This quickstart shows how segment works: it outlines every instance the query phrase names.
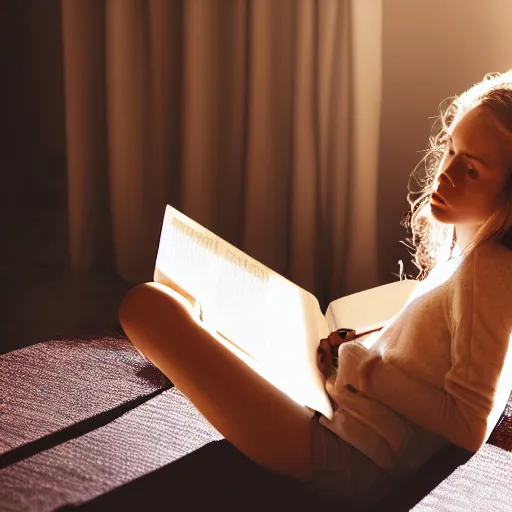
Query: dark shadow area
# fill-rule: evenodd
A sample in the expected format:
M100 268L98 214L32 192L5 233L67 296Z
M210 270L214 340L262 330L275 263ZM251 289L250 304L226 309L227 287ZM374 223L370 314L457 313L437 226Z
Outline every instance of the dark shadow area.
M134 481L80 506L67 506L59 510L76 510L81 512L121 510L162 510L166 509L187 510L200 510L210 506L215 510L313 510L320 506L329 506L330 504L309 492L296 483L268 472L252 462L226 441L217 441L209 444L180 459Z
M397 489L386 498L383 503L376 507L375 511L384 510L391 510L396 512L403 511L407 511L411 509L433 490L459 466L468 462L473 454L465 450L454 445L450 445L437 454L414 474L402 482Z
M159 510L175 507L184 507L188 510L200 510L207 506L225 510L318 510L322 507L330 507L347 512L354 510L345 504L321 498L294 481L271 473L253 463L225 440L209 444L181 459L79 506L66 506L59 510L78 510L82 512L97 512L115 510ZM416 474L400 483L396 491L369 510L403 512L410 510L458 466L468 461L471 454L452 445L435 457Z
M3 281L8 294L8 300L4 301L2 310L3 316L0 326L0 353L5 353L15 349L51 339L71 339L76 336L84 336L105 335L109 333L121 333L117 312L119 304L130 285L113 274L106 272L94 271L79 273L60 268L56 268L51 270L36 272L31 276L22 275Z
M6 132L5 145L0 153L0 162L3 196L0 202L0 214L3 238L0 254L1 303L0 326L0 354L44 340L92 331L101 332L117 326L117 305L129 285L107 267L84 273L74 273L69 270L64 79L62 61L61 0L18 0L0 3L0 18L2 77L0 84L0 96L2 103L2 123Z

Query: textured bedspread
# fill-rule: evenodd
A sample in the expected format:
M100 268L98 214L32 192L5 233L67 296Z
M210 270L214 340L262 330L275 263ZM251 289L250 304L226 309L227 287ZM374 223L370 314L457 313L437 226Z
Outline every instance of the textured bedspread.
M35 441L43 437L142 396L148 395L169 385L168 379L136 351L124 336L86 340L81 339L45 342L21 349L0 356L0 455L29 442Z
M465 512L469 511L488 512L509 512L512 508L512 477L511 473L512 467L512 453L486 443L466 464L460 466L431 493L412 509L416 512Z
M40 511L53 510L64 505L84 503L101 495L161 468L211 442L222 438L178 390L170 388L170 382L134 349L124 336L87 340L83 339L47 342L0 356L0 511ZM413 509L423 511L511 510L508 496L512 496L512 454L505 450L512 450L512 400L509 404L504 417L486 445L465 464L461 466ZM101 415L105 416L101 423L89 421ZM249 474L240 471L240 483ZM236 475L237 460L230 476ZM80 432L75 427L81 423L83 427ZM216 486L223 477L219 472ZM202 472L210 479L208 469Z
M84 502L157 469L199 448L209 442L223 438L198 412L179 391L173 388L148 401L103 427L0 470L0 511L48 511L67 504Z

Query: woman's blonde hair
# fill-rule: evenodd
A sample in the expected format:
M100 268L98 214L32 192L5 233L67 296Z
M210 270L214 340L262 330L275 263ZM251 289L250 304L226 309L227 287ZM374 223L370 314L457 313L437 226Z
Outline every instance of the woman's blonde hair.
M436 182L451 128L467 111L479 106L486 108L493 114L499 128L505 131L511 138L512 148L512 70L505 73L492 73L485 75L484 79L460 95L443 101L439 108L440 114L435 120L425 155L411 175L420 186L420 190L416 192L409 187L408 201L411 207L404 221L404 225L410 230L412 236L404 242L410 248L414 257L413 262L419 270L418 279L423 279L435 265L451 257L456 241L454 226L442 224L434 219L430 210L430 197L436 186ZM503 200L501 206L479 229L467 252L489 239L495 239L512 249L512 168L507 184L503 191ZM424 164L423 177L417 178L422 162Z

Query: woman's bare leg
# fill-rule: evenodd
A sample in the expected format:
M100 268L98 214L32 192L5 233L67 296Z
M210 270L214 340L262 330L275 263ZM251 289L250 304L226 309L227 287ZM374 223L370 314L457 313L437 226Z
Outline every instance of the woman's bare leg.
M207 330L196 317L192 309L184 299L174 291L156 283L149 283L135 287L130 291L120 306L120 321L132 344L158 367L190 400L214 427L229 441L248 457L267 468L285 475L301 479L309 474L310 460L310 434L312 411L299 405L263 378L238 358L219 341L218 335Z

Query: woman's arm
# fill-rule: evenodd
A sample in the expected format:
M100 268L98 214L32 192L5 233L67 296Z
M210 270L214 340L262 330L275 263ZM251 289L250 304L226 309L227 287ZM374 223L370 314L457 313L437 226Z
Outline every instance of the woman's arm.
M365 367L369 374L368 378L360 377L359 387L361 391L371 397L375 398L389 406L397 412L423 428L437 433L449 441L475 453L485 440L486 425L485 414L476 414L454 395L441 388L437 388L411 376L392 364L383 362L379 355L375 354Z
M358 340L366 349L370 349L376 342L379 336L382 329L378 329L378 330L372 332L364 335L359 338L358 339Z

